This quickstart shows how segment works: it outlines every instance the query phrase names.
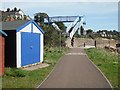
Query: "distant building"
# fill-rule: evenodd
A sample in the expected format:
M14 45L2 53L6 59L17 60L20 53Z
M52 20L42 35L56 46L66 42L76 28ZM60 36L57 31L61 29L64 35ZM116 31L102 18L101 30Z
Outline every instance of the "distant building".
M22 20L26 20L24 19L29 20L31 19L27 16L25 14L21 9L17 9L15 6L15 8L11 10L8 8L7 7L7 11L1 11L2 15L2 21L9 21Z
M107 36L105 32L102 32L101 35L102 37L106 37Z
M100 33L101 37L105 37L104 38L108 37L112 38L112 35L109 33L107 33L103 31L103 32Z
M87 33L85 29L83 32L83 35L86 35Z

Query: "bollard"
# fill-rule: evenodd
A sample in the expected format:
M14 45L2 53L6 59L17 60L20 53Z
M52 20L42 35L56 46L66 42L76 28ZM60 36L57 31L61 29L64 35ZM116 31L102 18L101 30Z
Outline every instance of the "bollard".
M85 46L85 41L84 43L84 48Z
M94 44L96 48L96 39L94 43Z
M74 47L74 36L71 40L71 46Z

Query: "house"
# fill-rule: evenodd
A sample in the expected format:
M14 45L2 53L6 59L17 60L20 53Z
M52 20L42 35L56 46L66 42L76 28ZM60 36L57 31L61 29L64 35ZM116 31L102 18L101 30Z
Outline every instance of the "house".
M7 36L7 34L1 30L0 31L0 75L1 77L4 73L4 57L5 59L4 55L4 51L5 47L4 49L5 43L5 36Z
M17 19L18 18L23 19L24 15L25 15L23 11L20 9L17 10L16 6L13 10L11 10L8 8L7 7L7 11L4 11L2 12L3 16L7 16L16 18Z
M10 8L7 8L7 11L0 11L2 14L3 21L9 21L22 20L26 19L27 20L31 20L30 17L26 16L24 12L20 9L18 9L15 7L14 9L10 10Z
M105 33L104 31L99 34L103 37L107 37L106 31Z
M17 67L17 68L28 65L32 64L39 63L43 62L43 36L44 32L38 25L34 20L27 21L25 20L18 20L20 21L15 21L3 22L2 25L2 29L9 35L6 37L5 44L6 42L5 47L5 66L8 67Z

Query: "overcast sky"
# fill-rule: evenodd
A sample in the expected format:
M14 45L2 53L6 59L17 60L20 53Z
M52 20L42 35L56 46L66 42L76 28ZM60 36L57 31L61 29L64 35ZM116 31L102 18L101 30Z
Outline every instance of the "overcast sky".
M88 3L88 0L83 1L85 2L80 2L84 0L74 0L74 2L71 0L68 2L61 0L60 1L62 2L57 2L54 0L48 0L50 1L45 0L42 2L33 2L33 0L29 0L29 2L23 2L23 0L17 0L15 3L14 0L9 0L10 2L7 1L7 0L3 0L5 1L2 1L2 7L0 7L2 10L6 10L8 7L13 9L15 7L22 9L25 13L31 17L33 17L34 14L38 12L44 12L46 13L50 16L67 16L85 15L85 19L84 19L86 22L85 29L89 29L89 28L94 30L95 31L103 29L112 30L118 30L118 0L108 0L110 1L106 0L106 2L99 2L103 0L97 0L97 2L94 1L96 0L90 0Z

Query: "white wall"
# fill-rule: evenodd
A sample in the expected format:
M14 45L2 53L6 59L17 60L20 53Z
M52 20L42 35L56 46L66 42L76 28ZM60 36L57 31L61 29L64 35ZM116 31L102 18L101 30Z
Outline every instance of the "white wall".
M40 56L41 61L39 62L43 62L43 36L42 32L40 32L40 31L34 24L33 26L33 33L40 33Z

